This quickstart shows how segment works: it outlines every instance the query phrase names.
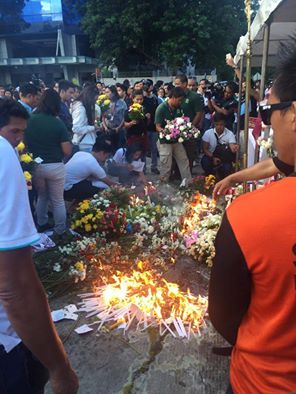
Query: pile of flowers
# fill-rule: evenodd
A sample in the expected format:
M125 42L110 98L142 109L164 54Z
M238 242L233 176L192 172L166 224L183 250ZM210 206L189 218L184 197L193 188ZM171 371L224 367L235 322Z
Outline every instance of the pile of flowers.
M99 96L96 103L100 106L101 110L102 114L110 109L111 102L107 95L103 94Z
M143 109L143 106L137 103L133 103L130 107L128 113L129 119L132 120L143 120L145 117Z
M198 138L200 134L199 130L193 126L188 117L182 116L175 119L171 121L167 121L167 123L163 131L159 132L159 138L161 143L178 143L176 142L182 143L186 141Z
M187 254L192 256L200 262L205 261L208 266L211 266L215 253L214 241L222 219L222 212L217 209L215 201L199 193L195 195L194 200L189 202L188 201L182 221L183 219L182 235L183 233Z
M93 200L85 200L81 202L73 215L71 228L81 234L92 234L96 233L100 236L103 236L107 238L118 236L125 233L126 229L126 216L123 210L119 208L116 204L105 198L100 196L94 196Z
M215 184L216 184L216 179L214 175L211 175L207 176L195 176L187 186L181 187L179 192L181 196L186 197L184 198L189 199L193 196L198 192L201 194L208 196L212 196Z

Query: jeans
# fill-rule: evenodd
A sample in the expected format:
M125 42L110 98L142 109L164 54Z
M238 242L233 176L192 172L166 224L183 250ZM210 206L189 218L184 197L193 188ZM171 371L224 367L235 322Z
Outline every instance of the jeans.
M48 380L49 376L47 369L42 365L22 343L21 343L8 353L6 353L3 346L0 346L0 394L44 394L44 387Z
M148 131L148 136L149 144L151 155L151 169L157 169L158 147L157 149L158 133L153 131Z
M38 196L37 201L36 208L37 222L40 227L48 223L48 206L50 201L52 207L54 222L55 223L54 230L57 234L62 234L66 229L66 209L63 195L64 193L64 187L65 171L63 163L50 163L46 164L41 164L37 167L35 177L36 187Z
M213 164L213 160L206 155L204 155L201 160L201 165L206 175L212 174L216 176L220 179L222 179L232 173L233 168L232 163L227 162L221 162L220 166L214 167Z

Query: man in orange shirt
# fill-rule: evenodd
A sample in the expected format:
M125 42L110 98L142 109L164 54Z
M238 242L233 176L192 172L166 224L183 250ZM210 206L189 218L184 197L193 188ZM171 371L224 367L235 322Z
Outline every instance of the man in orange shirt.
M230 377L231 386L227 392L239 394L275 394L296 392L296 66L296 47L294 43L282 50L282 61L267 105L260 106L261 118L266 125L271 124L274 131L274 141L279 159L294 166L294 172L287 177L260 190L242 196L233 202L227 210L216 239L216 255L211 275L209 294L209 314L214 326L232 346Z

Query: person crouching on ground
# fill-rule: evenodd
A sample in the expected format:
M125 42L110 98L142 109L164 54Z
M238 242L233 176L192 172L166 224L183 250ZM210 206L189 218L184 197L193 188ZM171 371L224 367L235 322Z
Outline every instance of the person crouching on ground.
M82 151L75 153L65 166L65 188L64 196L65 200L70 200L74 199L79 201L90 198L102 190L116 184L116 182L112 181L107 175L103 167L102 167L112 151L111 141L106 139L98 138L93 146L91 153Z
M107 171L111 176L118 177L121 184L128 185L140 183L146 184L147 180L145 176L143 171L145 163L141 159L143 153L143 149L142 145L138 143L134 143L126 148L122 148L118 149L113 157L109 162Z
M233 172L233 163L235 160L235 154L238 148L235 136L230 130L225 127L225 116L217 112L214 116L214 128L207 130L202 138L203 144L204 155L201 160L201 164L203 169L207 175L211 174L216 175L220 180Z

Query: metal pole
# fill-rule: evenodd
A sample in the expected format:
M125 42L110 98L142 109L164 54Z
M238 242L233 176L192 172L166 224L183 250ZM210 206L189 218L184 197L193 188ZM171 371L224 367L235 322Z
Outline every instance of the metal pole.
M240 144L240 133L241 121L240 116L241 108L242 88L243 77L244 65L244 55L241 55L240 58L240 64L239 68L240 72L239 85L239 98L238 102L237 119L237 130L236 134L237 138L237 143ZM238 150L236 154L236 159L235 170L237 171L239 170L240 150Z
M263 49L262 63L261 70L261 76L260 95L260 100L264 99L266 76L268 60L269 47L270 29L270 23L266 23L264 27Z
M251 59L252 55L251 48L251 0L245 0L245 11L247 19L248 29L248 38L246 56L246 85L245 102L245 106L246 110L245 113L244 136L244 144L243 163L243 167L246 168L248 167L248 158L249 124L249 106L250 100L251 78ZM247 191L246 183L244 183L244 191Z

